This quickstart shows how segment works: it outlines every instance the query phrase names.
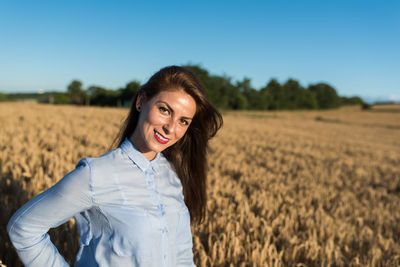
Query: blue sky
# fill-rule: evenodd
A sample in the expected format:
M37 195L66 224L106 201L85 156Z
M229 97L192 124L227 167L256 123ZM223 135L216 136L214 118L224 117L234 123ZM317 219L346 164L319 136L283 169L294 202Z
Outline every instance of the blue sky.
M81 80L85 88L95 84L111 89L117 89L134 79L143 82L164 65L199 64L213 74L230 76L234 81L249 77L254 88L260 89L273 77L284 83L288 78L294 78L304 86L319 82L327 82L335 88L340 95L348 96L357 95L367 100L384 99L400 100L400 1L311 1L305 0L279 1L100 1L25 1L0 1L0 92L31 92L55 90L64 91L73 78Z

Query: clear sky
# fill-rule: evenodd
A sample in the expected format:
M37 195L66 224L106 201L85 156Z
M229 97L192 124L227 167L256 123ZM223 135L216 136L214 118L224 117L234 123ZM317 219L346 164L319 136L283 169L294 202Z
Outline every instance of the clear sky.
M400 101L400 1L337 0L333 1L308 0L276 1L218 1L105 1L93 0L71 1L35 1L1 0L0 5L0 92L33 92L54 90L63 91L73 79L82 80L84 88L97 85L112 89L123 87L132 80L143 82L164 65L199 64L213 74L230 76L234 81L249 77L253 86L258 89L266 85L272 77L283 83L290 77L297 80L305 87L312 83L327 82L337 90L340 95L347 96L358 95L366 100L389 99Z

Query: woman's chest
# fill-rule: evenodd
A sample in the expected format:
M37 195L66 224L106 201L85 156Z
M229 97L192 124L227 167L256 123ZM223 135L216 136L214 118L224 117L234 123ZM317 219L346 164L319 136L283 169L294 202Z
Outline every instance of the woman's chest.
M109 186L108 190L104 190L104 194L98 196L98 205L99 209L107 220L108 225L112 233L113 246L120 250L124 247L129 247L134 250L153 247L164 240L172 241L175 239L182 211L187 210L183 200L182 191L181 187L168 183L164 183L154 179L145 179L140 182L125 181L124 177L120 177L117 183Z
M191 236L190 229L190 219L188 215L185 211L186 207L181 208L164 206L161 211L158 207L153 205L144 209L130 206L103 206L101 209L108 221L111 232L109 240L112 251L117 255L123 257L134 257L139 261L149 261L155 258L161 257L161 253L168 253L168 251L176 251L175 246L178 236L182 235L182 226L187 225L184 231L186 235Z

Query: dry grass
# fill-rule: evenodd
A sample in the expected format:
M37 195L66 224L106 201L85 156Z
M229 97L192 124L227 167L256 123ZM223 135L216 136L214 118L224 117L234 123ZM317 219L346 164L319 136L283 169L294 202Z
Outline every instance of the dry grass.
M348 109L319 112L231 112L224 115L225 126L211 144L209 163L210 168L209 187L208 217L203 225L193 228L195 261L198 266L400 266L400 112L379 112ZM97 156L105 152L113 139L127 110L102 108L3 103L0 107L0 122L2 126L0 134L0 206L1 210L0 259L8 266L20 266L6 235L5 226L12 213L30 198L53 184L74 167L80 157ZM52 231L52 239L66 259L72 264L78 246L77 234L71 222Z

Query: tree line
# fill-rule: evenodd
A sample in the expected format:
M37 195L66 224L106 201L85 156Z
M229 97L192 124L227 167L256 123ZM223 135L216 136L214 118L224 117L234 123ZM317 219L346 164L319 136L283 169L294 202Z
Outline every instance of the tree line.
M337 108L343 105L351 105L358 104L363 106L363 108L370 108L359 96L349 97L341 97L333 87L326 83L320 83L312 84L305 88L299 82L294 79L289 79L282 84L275 79L271 79L266 85L258 90L252 87L250 79L246 78L233 82L231 77L210 74L207 70L198 65L185 65L184 67L188 68L197 75L206 88L209 97L212 103L217 107L221 109L244 110L269 110L328 109ZM70 104L85 105L108 106L129 106L132 99L140 88L141 83L135 80L127 83L125 87L115 90L109 89L99 86L91 86L85 89L79 80L74 80L67 86L67 92L49 92L36 96L39 101L56 104ZM0 94L0 100L11 100L21 98L29 98L36 94L10 94L11 95Z

